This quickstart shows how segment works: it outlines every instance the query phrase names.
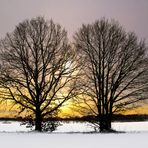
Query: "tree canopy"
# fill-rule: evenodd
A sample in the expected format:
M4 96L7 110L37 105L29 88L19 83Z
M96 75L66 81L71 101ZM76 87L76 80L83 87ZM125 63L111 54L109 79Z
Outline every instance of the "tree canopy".
M47 21L42 17L38 17L30 20L26 20L19 24L12 33L6 35L5 39L1 40L0 44L1 54L1 65L0 82L1 86L4 90L3 95L5 99L11 100L20 105L22 111L24 110L28 110L32 112L32 118L35 119L35 129L41 131L42 129L42 123L46 118L57 116L59 109L64 103L75 95L74 90L75 86L74 85L76 79L76 75L74 73L77 67L74 61L75 56L73 50L70 45L67 38L67 33L59 24L55 24L52 20Z
M132 105L139 101L147 98L148 82L148 75L147 62L148 60L146 55L147 49L145 42L141 40L132 32L126 32L119 24L119 23L113 20L110 21L104 18L102 18L94 23L86 25L83 25L75 35L75 45L80 61L83 66L83 77L81 82L81 90L84 94L84 101L92 112L96 115L99 122L99 126L101 131L105 130L109 130L111 127L111 123L112 113L123 110L128 107L133 107Z

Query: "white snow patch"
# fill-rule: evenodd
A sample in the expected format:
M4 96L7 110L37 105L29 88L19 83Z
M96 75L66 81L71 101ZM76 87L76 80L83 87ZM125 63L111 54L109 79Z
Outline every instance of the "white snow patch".
M146 122L113 122L112 124L112 128L118 131L129 132L148 132L148 121ZM87 123L81 122L70 122L68 123L62 123L62 126L59 126L55 132L58 133L66 133L71 132L69 133L75 132L73 133L82 132L93 132L94 130L94 128ZM21 122L7 121L0 121L0 132L25 132L32 131L24 125L21 125L20 127Z
M131 132L148 132L148 122L144 121L146 122L116 122L112 123L112 128L118 131Z
M27 132L31 130L28 128L27 129L25 125L21 125L20 127L21 122L13 121L0 121L0 132Z
M1 141L0 146L3 148L130 148L146 148L148 147L148 143L147 136L148 138L148 133L141 133L113 134L49 134L41 133L43 134L37 133L0 133L0 139Z
M93 131L93 127L92 129L87 123L78 123L74 122L66 123L62 126L58 127L57 133L47 133L27 132L30 130L25 128L25 126L20 126L20 122L4 122L0 121L0 147L3 148L130 148L148 148L148 122L132 122L114 123L112 124L114 129L121 131L126 131L129 133L118 133L112 134L114 133L105 134L95 133L97 134L79 133L61 133L64 132L86 132Z

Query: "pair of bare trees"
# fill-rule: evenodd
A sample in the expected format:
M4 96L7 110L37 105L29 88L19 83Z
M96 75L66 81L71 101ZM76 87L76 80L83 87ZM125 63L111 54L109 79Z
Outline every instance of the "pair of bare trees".
M74 48L71 47L68 41L66 31L59 25L54 24L53 21L46 22L43 17L37 17L39 18L24 21L17 26L13 33L6 35L5 39L1 40L0 44L1 54L0 52L1 64L0 79L1 93L1 97L12 101L19 105L21 111L27 112L29 109L29 114L35 122L35 130L42 131L43 129L43 122L50 117L57 116L60 107L68 100L72 98L81 98L89 108L96 116L99 124L100 131L109 130L111 129L111 122L112 114L117 111L131 105L137 101L145 99L145 95L147 90L148 75L146 65L147 67L147 59L145 54L146 50L146 46L144 42L140 42L134 33L126 33L116 22L103 19L90 25L83 25L81 29L75 34Z

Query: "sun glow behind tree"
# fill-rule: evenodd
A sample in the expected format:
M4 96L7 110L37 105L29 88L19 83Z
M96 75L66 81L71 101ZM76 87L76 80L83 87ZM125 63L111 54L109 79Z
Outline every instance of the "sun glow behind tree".
M74 52L69 43L67 37L67 32L59 24L55 24L52 20L50 21L45 21L45 19L41 17L39 17L30 20L26 20L18 25L15 30L11 33L6 35L6 38L2 40L0 45L1 49L1 57L2 63L0 80L1 84L1 88L4 88L7 92L4 93L4 99L13 101L14 103L19 105L20 109L20 112L26 112L30 111L32 113L31 117L35 123L35 129L42 132L42 122L49 118L56 117L60 111L60 107L67 101L76 95L75 91L75 85L77 78L75 72L78 67L75 63L75 56Z

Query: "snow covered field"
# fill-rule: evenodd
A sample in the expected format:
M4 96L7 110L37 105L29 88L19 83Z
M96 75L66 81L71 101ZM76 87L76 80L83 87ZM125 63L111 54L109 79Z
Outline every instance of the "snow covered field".
M18 122L0 122L0 147L3 148L148 148L148 122L133 122L113 123L113 128L120 131L125 131L128 133L102 134L98 133L94 134L82 133L68 133L69 132L86 132L93 131L93 129L85 123L66 123L62 126L60 126L56 132L51 134L49 133L43 133L27 132L30 131L24 127L26 126L20 126ZM66 133L62 133L64 132L68 132Z
M138 133L118 134L53 134L25 133L0 133L0 147L3 148L148 148L148 133Z
M148 122L113 122L112 124L112 128L118 131L128 132L132 133L143 132L147 132L148 134ZM91 125L87 123L75 122L71 122L67 123L63 123L62 126L59 126L55 133L69 133L88 132L93 132L94 130ZM25 125L21 125L21 127L19 122L4 121L0 121L0 133L3 132L28 132L31 130L27 128L26 129Z

